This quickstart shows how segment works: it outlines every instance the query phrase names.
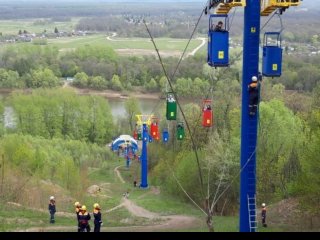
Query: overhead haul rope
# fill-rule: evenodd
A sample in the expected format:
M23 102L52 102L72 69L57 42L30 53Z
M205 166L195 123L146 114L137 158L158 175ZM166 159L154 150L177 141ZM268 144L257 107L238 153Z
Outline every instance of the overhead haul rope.
M218 188L214 198L213 201L213 207L215 206L217 202L226 191L231 186L235 179L239 176L242 171L246 166L252 157L254 155L252 154L245 165L244 166L240 171L238 174L231 182L227 187L219 196L216 200L215 200L217 193L219 190L219 188ZM281 24L281 32L283 29L282 20L279 13L275 12L274 12L272 16L270 16L268 20L266 22L260 29L260 31L264 29L274 16L274 15L278 14ZM243 52L243 50L239 52L230 64L231 65L239 59ZM232 18L229 30L231 29L235 15L236 11L236 9L235 7ZM219 75L219 78L227 71L230 67L226 67ZM208 98L209 94L213 92L213 84L212 85L208 92L207 93L206 98ZM200 110L200 114L198 120L200 120L202 113ZM255 148L255 149L253 153L256 152L257 148L257 144ZM196 130L196 126L194 129L194 133ZM208 128L207 134L209 133L209 129ZM211 79L213 77L211 75L210 77ZM213 83L213 79L212 79L212 83ZM260 127L260 123L259 121L259 125ZM259 110L259 105L258 108ZM220 181L221 183L221 178ZM213 210L212 208L211 211Z
M176 99L178 105L181 111L187 127L190 134L191 134L190 127L189 126L188 122L187 122L183 111L179 102L176 94L173 90L173 87L168 75L164 67L161 56L147 25L146 24L145 20L144 19L144 23L157 53L161 65L171 89L172 89L174 95ZM251 155L244 166L240 170L238 174L234 177L230 183L226 188L217 198L214 202L212 206L213 209L213 207L222 196L230 187L238 176L240 175L243 170L247 165L253 156L257 149L257 144L254 151ZM205 8L204 8L192 33L192 34L184 51L172 76L172 80L174 78L177 70L179 66L188 47L194 33L197 27L204 12ZM199 174L201 185L201 189L203 195L203 183L202 176L199 159L198 156L193 137L191 135L191 139L194 150L196 156ZM191 201L195 204L196 204L198 208L203 209L197 205L185 191L174 174L174 177L183 191ZM268 23L275 14L275 12L263 26L260 30L261 31ZM234 62L240 57L243 52L243 49L236 57L232 63ZM227 71L226 70L230 67L226 68L222 74ZM235 13L235 11L232 19L232 23ZM172 169L171 170L173 173Z
M195 141L194 141L190 127L178 98L177 94L174 92L173 88L172 79L174 78L177 71L182 61L184 55L192 39L195 32L204 13L205 9L204 7L199 17L186 46L180 58L176 68L172 76L172 78L170 78L164 66L163 62L156 44L150 31L147 25L145 19L143 22L147 30L155 49L157 53L158 58L161 64L161 66L166 77L173 94L175 98L184 120L189 133L190 133L190 136L193 148L196 158L199 176L200 183L201 187L201 192L204 197L203 183L203 179L198 154L196 147Z

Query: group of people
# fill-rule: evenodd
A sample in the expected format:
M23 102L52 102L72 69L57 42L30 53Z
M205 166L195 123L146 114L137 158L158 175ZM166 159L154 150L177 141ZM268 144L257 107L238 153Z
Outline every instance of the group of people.
M78 226L78 232L90 232L91 228L89 222L91 220L91 216L87 209L85 205L81 205L79 202L75 202L75 210L77 218ZM97 203L96 202L93 206L94 226L94 232L100 232L100 229L103 223L102 221L101 208L99 204ZM55 223L55 218L54 216L56 212L56 202L54 196L51 196L49 200L48 211L49 209L50 217L50 223L53 224Z
M78 232L90 232L91 228L89 222L91 220L91 216L89 212L87 212L87 209L85 205L81 205L80 202L75 202L75 210L77 218L78 224L78 229L77 227ZM96 202L93 206L94 226L94 232L100 232L101 226L103 225L100 205ZM54 196L51 196L49 202L50 223L52 224L55 223L54 215L56 211L55 203L55 199ZM267 227L266 218L266 214L267 212L265 203L262 203L261 217L262 225L263 227ZM129 197L129 191L123 194L124 197L127 198Z
M78 226L78 232L90 232L91 230L91 228L89 222L91 220L91 216L87 209L85 205L81 205L79 202L75 202L75 211L77 216ZM102 220L101 209L99 204L97 203L96 202L93 206L94 226L94 232L100 232L100 229L103 223Z

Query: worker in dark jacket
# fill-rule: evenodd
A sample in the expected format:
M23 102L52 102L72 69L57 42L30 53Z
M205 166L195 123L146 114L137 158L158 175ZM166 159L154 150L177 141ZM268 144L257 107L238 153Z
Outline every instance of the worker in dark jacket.
M256 76L253 76L252 78L252 82L250 83L248 87L249 93L249 113L250 115L254 115L256 114L259 100L259 87L258 80Z
M74 206L75 204L75 210L77 218L78 227L77 231L80 232L80 228L79 215L81 207L81 204L79 202L75 202Z
M263 227L267 227L266 220L266 210L267 212L266 208L266 204L264 203L262 203L262 208L261 212L262 222Z
M90 232L91 228L90 227L89 221L91 218L90 214L87 211L87 209L85 205L82 205L81 210L79 214L79 220L80 228L80 232L84 232L86 229L86 232Z
M92 206L94 207L93 213L94 217L94 232L100 232L100 230L102 223L101 209L98 203L96 203Z
M53 224L55 223L55 219L54 216L56 211L55 200L54 196L51 196L50 199L49 203L48 208L50 215L50 223Z

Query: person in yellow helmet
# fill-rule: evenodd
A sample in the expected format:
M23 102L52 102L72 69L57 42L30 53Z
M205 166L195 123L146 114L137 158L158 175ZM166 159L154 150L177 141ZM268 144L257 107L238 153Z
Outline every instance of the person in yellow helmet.
M81 207L81 205L78 201L74 203L75 207L75 211L77 216L78 228L78 232L80 232L80 228L79 215Z
M48 208L50 215L50 223L53 224L55 223L55 219L54 216L56 212L56 205L54 196L51 196L49 202Z
M262 203L262 208L261 212L262 224L263 227L267 227L266 218L266 211L267 213L266 204L264 203Z
M94 207L93 211L94 219L94 232L100 232L100 229L102 224L101 209L98 203L96 203L92 206Z
M86 229L86 232L90 232L91 228L90 227L89 221L91 218L90 214L87 211L87 209L85 205L82 205L81 209L80 210L79 216L80 232L85 232Z

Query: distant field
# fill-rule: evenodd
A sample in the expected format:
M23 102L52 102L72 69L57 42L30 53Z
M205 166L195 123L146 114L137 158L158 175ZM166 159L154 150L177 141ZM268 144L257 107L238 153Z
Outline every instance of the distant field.
M63 37L54 39L48 39L48 45L56 46L62 52L73 50L78 47L88 45L100 45L109 46L121 55L146 55L155 54L154 46L153 45L149 38L121 38L110 33L111 34L99 34L84 36ZM18 34L19 30L26 31L37 34L41 33L45 30L49 33L53 33L56 26L59 31L65 31L70 32L74 30L79 18L72 18L71 22L50 22L49 19L4 20L0 20L0 31L3 35L14 34ZM160 39L155 39L157 46L163 56L180 56L187 44L188 39L158 38ZM203 42L199 39L193 39L190 43L186 53L190 53ZM204 52L207 46L203 46L196 52Z
M153 45L149 38L121 38L115 37L107 38L107 35L90 35L92 36L71 37L52 39L47 40L49 45L57 46L61 52L68 51L72 50L78 47L88 45L102 45L109 46L115 50L121 55L131 54L136 55L149 55L155 53ZM172 56L181 54L187 44L188 39L178 39L164 38L155 39L156 44L159 50L167 55L172 55ZM201 44L202 41L198 39L191 40L188 50L189 53L194 49Z
M55 28L56 27L57 27L59 31L70 31L74 29L79 20L79 18L71 18L73 19L69 22L55 22L49 23L44 21L45 24L41 24L41 25L35 23L40 20L47 20L45 19L33 19L11 20L1 20L0 23L0 31L3 35L8 34L16 34L21 30L25 30L29 32L30 33L40 33L44 31L45 30L49 33L53 33Z
M111 38L107 39L107 35L90 35L92 36L71 37L52 39L48 39L48 44L57 46L58 48L63 50L64 48L68 49L86 45L86 44L105 45L112 47L114 49L149 49L149 50L153 49L153 45L149 38L144 38ZM185 47L187 43L187 39L178 39L162 38L154 39L159 49L164 50L175 50L182 51ZM190 49L194 49L202 42L199 40L192 40L189 46Z

